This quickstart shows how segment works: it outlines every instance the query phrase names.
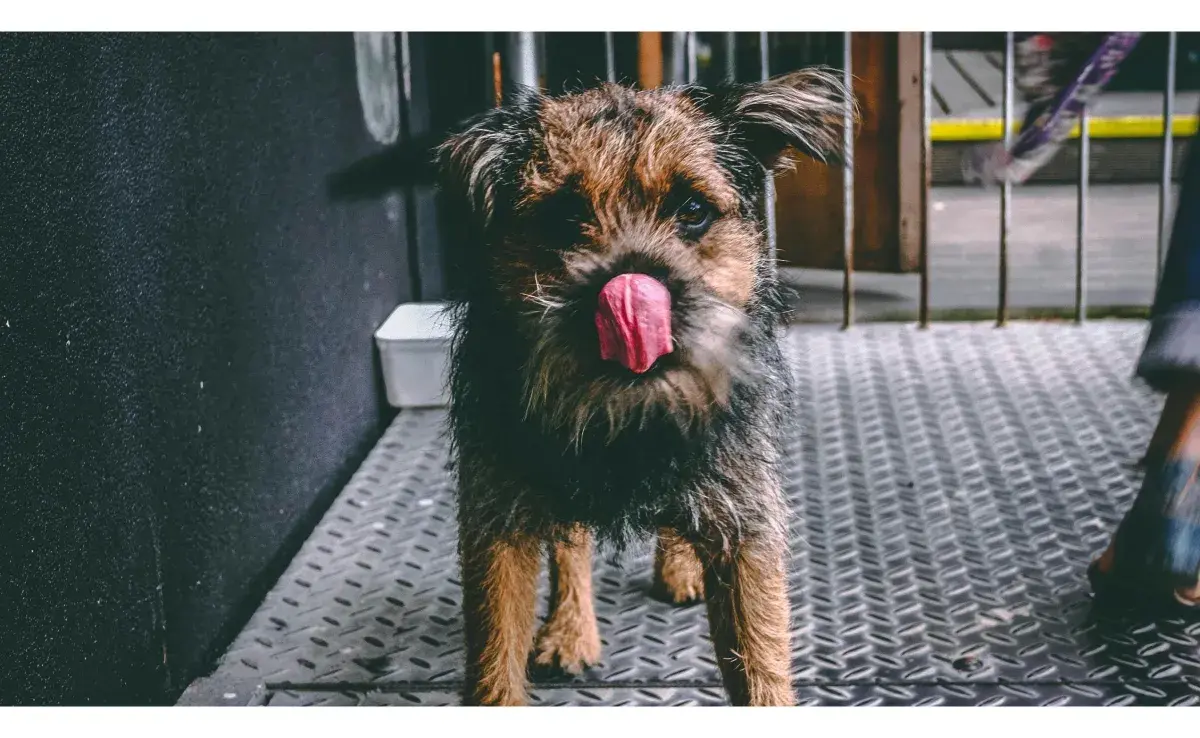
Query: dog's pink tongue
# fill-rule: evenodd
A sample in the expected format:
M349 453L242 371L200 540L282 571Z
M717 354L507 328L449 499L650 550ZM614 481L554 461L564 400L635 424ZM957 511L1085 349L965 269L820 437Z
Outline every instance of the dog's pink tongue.
M602 360L616 360L635 373L642 374L651 368L657 359L673 350L671 332L671 299L669 291L661 282L645 274L627 273L619 275L608 282L601 291L595 320L598 331Z

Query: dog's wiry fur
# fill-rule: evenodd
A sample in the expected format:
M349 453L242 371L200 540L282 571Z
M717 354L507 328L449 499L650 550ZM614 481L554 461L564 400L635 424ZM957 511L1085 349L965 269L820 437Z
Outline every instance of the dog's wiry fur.
M778 470L791 396L790 379L777 340L782 307L773 266L768 262L761 205L765 173L789 164L789 150L823 159L840 151L845 93L833 74L810 69L765 83L708 90L693 87L636 91L613 84L557 98L530 95L476 118L438 149L445 193L471 245L463 264L466 295L456 308L457 333L453 352L451 425L459 480L459 515L467 642L467 702L520 705L525 699L527 658L534 645L534 591L541 555L552 546L554 593L550 618L537 640L535 661L575 672L599 660L599 639L591 603L590 563L593 535L620 546L636 535L662 530L655 574L660 592L676 602L706 599L724 680L734 704L791 704L785 574L786 512ZM610 278L629 271L661 278L671 294L674 351L640 377L600 359L594 321L599 290ZM713 215L701 236L684 237L675 214L685 198L702 201Z

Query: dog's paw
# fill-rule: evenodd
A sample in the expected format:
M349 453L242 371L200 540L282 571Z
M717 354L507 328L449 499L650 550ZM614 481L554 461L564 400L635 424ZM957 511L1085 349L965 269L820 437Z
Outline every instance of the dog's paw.
M653 594L659 598L677 605L685 605L695 603L704 599L704 572L700 561L693 546L670 530L660 531L655 557Z
M593 621L590 625L578 623L563 624L552 619L542 629L537 637L534 654L534 662L538 667L556 669L570 675L580 675L586 668L600 663L601 645L598 629Z
M702 576L698 571L678 570L663 573L656 585L656 591L661 598L676 605L686 605L701 602L704 598L704 585Z
M677 605L686 605L704 600L704 587L703 570L698 560L690 550L673 550L661 556L655 575L654 590L660 598Z

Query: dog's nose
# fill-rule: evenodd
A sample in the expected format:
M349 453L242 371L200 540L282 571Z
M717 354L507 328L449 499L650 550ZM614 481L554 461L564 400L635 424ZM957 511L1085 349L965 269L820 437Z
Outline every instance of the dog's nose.
M653 267L634 270L637 273L653 278L665 286L669 286L669 273L666 268L657 266Z

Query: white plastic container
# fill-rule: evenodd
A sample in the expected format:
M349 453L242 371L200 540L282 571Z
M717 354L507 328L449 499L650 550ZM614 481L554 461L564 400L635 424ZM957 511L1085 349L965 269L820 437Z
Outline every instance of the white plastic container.
M398 306L376 332L375 337L380 353L388 401L395 408L443 407L447 405L449 400L448 379L449 356L452 336L451 327L444 312L446 303L408 303Z

